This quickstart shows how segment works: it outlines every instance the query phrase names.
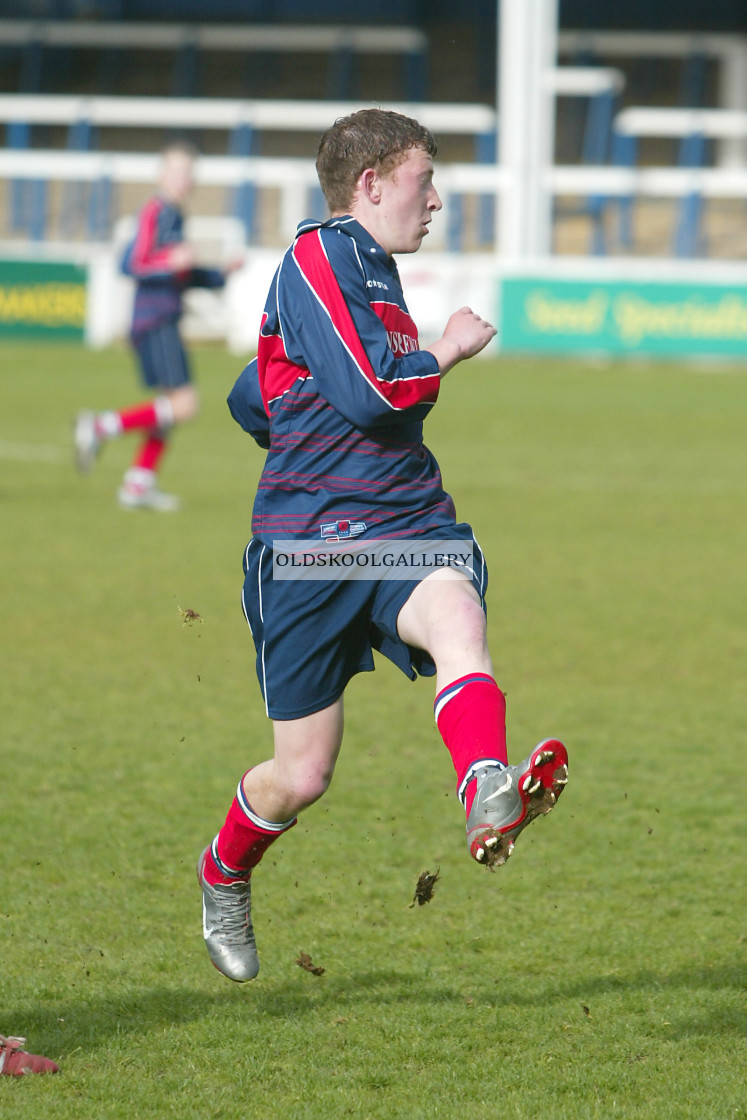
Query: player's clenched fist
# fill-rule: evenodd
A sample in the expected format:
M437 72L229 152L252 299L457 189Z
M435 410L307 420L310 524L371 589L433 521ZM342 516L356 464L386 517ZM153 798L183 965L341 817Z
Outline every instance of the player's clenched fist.
M427 348L437 359L442 377L461 360L471 357L480 352L497 333L494 326L467 307L463 307L451 315L441 338Z
M454 336L461 344L463 348L462 357L469 357L481 351L496 334L496 328L468 307L462 307L449 318L444 334Z

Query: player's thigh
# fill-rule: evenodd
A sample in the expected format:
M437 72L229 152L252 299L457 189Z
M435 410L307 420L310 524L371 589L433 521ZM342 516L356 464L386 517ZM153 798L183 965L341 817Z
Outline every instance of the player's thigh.
M397 618L397 631L402 640L409 645L425 650L437 659L438 655L454 646L484 648L486 640L486 622L484 609L478 593L470 580L452 568L432 573L418 584L402 607Z

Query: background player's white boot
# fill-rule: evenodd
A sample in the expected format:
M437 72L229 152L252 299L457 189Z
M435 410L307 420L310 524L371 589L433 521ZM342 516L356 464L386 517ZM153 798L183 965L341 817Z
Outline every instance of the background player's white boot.
M122 484L118 492L118 502L125 509L147 509L163 512L172 512L180 509L181 501L177 496L160 491L156 485L156 477L153 471L138 467L132 467L126 473Z

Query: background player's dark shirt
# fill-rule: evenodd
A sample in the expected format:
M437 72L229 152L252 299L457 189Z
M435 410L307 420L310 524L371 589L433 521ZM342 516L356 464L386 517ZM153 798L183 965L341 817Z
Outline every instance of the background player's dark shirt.
M180 209L158 194L146 203L139 215L136 236L125 252L122 262L122 270L136 279L131 335L135 338L165 323L178 320L182 313L182 292L189 287L221 288L225 282L224 274L220 270L197 268L177 272L169 265L170 253L174 246L183 240L183 215Z

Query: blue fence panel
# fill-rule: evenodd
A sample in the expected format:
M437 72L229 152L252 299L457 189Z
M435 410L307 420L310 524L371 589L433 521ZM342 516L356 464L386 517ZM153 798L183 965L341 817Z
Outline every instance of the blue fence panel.
M674 243L674 252L677 257L694 257L705 250L705 244L702 237L701 224L703 209L702 195L698 192L692 192L683 198L679 204ZM705 164L706 148L706 138L700 133L693 133L683 138L680 147L678 163L679 167L701 167Z
M230 191L228 205L231 214L243 222L245 230L247 243L250 243L255 225L257 190L253 183L245 182ZM255 131L251 125L245 123L235 128L229 139L229 155L236 156L248 156L256 154L258 143Z
M34 240L43 240L46 232L48 191L46 180L30 180L25 179L11 181L9 195L9 228L17 232L26 232ZM31 147L31 126L26 122L9 122L6 131L6 140L8 148L27 149Z

